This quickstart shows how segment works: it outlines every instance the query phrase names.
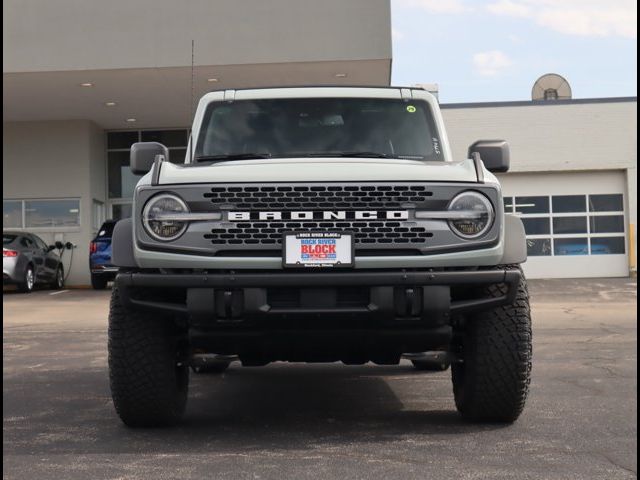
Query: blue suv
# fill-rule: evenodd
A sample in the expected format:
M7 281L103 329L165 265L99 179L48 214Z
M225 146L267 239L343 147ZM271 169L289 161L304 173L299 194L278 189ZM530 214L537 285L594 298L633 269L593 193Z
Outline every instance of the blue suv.
M90 244L90 255L89 260L91 275L91 281L93 289L103 289L107 287L108 282L114 280L118 270L118 268L111 263L112 249L112 236L116 220L107 220L101 227L96 236Z

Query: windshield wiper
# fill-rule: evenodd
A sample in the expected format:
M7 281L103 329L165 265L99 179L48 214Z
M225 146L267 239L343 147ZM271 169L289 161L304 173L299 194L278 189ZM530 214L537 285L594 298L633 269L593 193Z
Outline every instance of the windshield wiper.
M324 156L331 157L341 157L364 158L374 158L397 159L422 160L426 157L422 156L416 155L406 155L386 154L378 152L362 151L342 151L340 152L331 152L324 154Z
M343 151L341 152L337 152L336 156L343 157L369 158L394 158L394 155L386 154L378 152L364 151Z
M255 159L264 159L273 157L270 153L255 153L250 152L246 153L233 153L227 154L211 155L197 156L195 159L196 162L214 161L225 160L232 160Z
M324 152L303 152L295 156L304 157L327 157L325 158L337 157L341 158L343 157L366 158L399 158L396 156L377 152L365 151L328 151Z
M256 159L287 158L374 158L397 159L423 159L424 157L413 156L393 155L370 151L328 151L324 152L295 152L273 155L269 153L235 153L214 155L198 156L194 158L196 162Z

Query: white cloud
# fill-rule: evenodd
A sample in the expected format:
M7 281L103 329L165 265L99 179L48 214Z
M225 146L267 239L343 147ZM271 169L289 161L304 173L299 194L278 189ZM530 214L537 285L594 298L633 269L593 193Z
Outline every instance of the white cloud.
M530 8L526 5L522 3L517 3L513 1L509 0L502 0L496 3L492 3L487 6L487 10L491 13L498 15L505 15L519 17L525 17L530 15Z
M420 8L432 13L454 14L465 13L473 10L460 0L397 0L399 4L409 7L415 7Z
M475 71L480 75L485 76L495 76L511 66L512 62L506 54L498 50L491 50L493 51L480 52L473 55L473 60L472 60Z
M495 15L501 15L531 19L539 25L564 34L572 35L605 37L606 36L619 36L627 38L637 38L637 6L635 0L499 0L486 6L487 11Z

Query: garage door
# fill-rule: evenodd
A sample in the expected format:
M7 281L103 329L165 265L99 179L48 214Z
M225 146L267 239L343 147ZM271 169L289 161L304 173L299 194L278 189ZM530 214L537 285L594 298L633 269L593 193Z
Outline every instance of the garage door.
M519 174L501 175L506 212L518 215L523 221L527 235L528 259L523 269L529 278L628 277L629 271L627 237L627 217L625 211L625 176L623 172L613 171L604 172Z

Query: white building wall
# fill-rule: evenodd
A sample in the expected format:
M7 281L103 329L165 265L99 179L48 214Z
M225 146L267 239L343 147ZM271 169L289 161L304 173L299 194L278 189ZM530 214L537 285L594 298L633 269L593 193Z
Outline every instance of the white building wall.
M391 59L390 0L192 0L184 1L162 0L110 0L106 1L48 0L4 0L3 5L3 72L44 72L49 71L176 67L191 65L191 39L196 43L195 65L233 65L259 63L308 62L346 60Z
M637 251L637 142L637 99L605 100L579 102L535 104L531 103L508 105L509 104L443 105L443 113L454 158L466 158L468 147L475 141L481 139L504 139L508 141L511 152L511 172L564 172L610 170L621 170L625 172L627 188L626 194L629 230L634 232L633 253Z
M73 260L67 283L71 285L86 285L90 283L88 260L88 245L92 238L92 198L104 198L105 183L104 132L89 121L60 121L56 122L23 122L3 123L3 199L27 199L80 198L80 227L69 229L43 229L31 230L48 243L53 243L57 235L61 234L64 242L70 241L77 246L73 253ZM68 271L70 263L71 252L65 251L63 259Z
M511 171L518 172L533 171L604 170L636 168L637 162L637 101L607 103L580 103L515 106L500 106L457 108L453 105L443 105L443 113L455 158L465 158L469 146L478 139L491 138L507 139L511 150Z

